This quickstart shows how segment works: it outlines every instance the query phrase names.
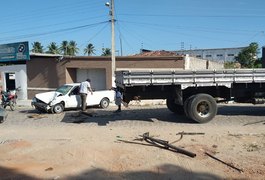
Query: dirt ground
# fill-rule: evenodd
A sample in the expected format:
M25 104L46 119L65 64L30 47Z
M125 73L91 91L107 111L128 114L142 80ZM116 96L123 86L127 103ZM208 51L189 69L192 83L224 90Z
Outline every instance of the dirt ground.
M21 107L13 112L7 109L8 115L6 121L0 124L0 179L138 179L248 179L264 179L265 175L265 115L264 106L242 105L222 105L219 109L218 114L214 120L206 124L196 124L185 117L176 115L167 110L163 104L154 106L132 106L128 109L124 109L121 113L112 113L117 107L111 107L107 110L97 109L88 109L93 114L85 115L79 115L77 111L67 111L61 114L39 114L30 107ZM149 132L151 137L164 140L179 148L195 153L197 157L190 157L186 155L153 146L146 142L139 139L144 132ZM179 132L205 133L202 135L178 135ZM225 164L205 154L209 154L227 163Z

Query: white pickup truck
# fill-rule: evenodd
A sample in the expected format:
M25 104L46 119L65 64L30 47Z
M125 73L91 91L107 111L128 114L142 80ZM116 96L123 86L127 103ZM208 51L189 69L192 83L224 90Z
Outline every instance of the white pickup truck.
M74 83L72 84L66 84L58 88L54 91L36 94L31 103L37 110L55 113L60 113L64 111L64 109L76 109L81 107L81 99L79 93L79 89L80 83ZM87 97L87 106L95 106L97 105L103 108L107 108L108 107L110 102L114 101L115 94L115 90L102 90L100 91L94 91L92 96L90 92Z

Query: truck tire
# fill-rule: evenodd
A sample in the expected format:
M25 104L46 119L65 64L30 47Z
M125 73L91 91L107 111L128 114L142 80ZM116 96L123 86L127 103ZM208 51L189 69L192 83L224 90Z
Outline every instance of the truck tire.
M190 106L191 102L196 95L193 95L191 96L184 101L184 106L183 104L184 111L184 115L185 113L186 117L190 118L190 111L191 107Z
M173 98L168 98L166 101L167 108L172 112L173 112L177 114L182 115L184 114L184 110L183 106L175 103Z
M188 105L189 110L188 113L190 118L197 122L202 123L206 123L210 121L214 118L217 113L217 104L214 98L211 96L207 94L197 94L189 101L187 107Z

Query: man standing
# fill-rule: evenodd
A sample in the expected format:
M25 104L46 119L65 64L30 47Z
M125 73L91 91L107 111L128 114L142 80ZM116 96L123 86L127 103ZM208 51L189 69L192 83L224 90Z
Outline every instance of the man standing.
M86 109L86 102L88 91L92 92L91 93L92 96L93 94L93 93L90 82L92 81L89 79L85 80L87 81L81 82L80 87L79 94L80 92L81 101L81 105L82 111L85 111Z
M118 107L118 109L114 112L121 112L121 105L123 101L123 98L121 93L117 88L113 89L115 90L115 103Z

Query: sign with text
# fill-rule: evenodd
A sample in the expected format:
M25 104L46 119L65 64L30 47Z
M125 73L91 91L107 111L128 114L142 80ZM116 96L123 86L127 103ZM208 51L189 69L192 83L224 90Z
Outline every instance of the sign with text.
M19 42L17 43L13 43L0 45L0 62L17 61L26 60L30 60L29 49L28 42Z

